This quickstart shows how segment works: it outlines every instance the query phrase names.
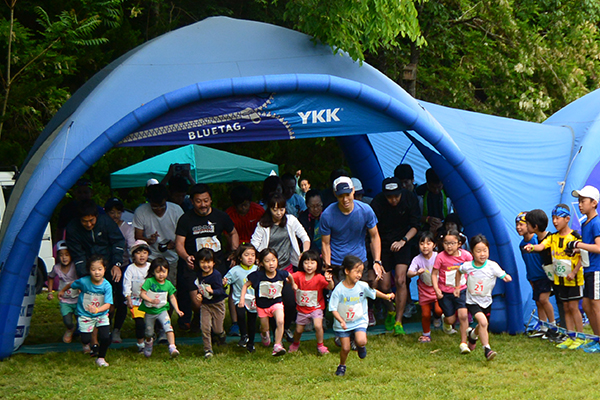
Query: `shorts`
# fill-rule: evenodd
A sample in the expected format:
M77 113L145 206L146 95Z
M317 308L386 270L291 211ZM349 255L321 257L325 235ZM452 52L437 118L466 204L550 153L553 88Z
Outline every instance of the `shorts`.
M61 316L65 317L69 314L76 314L77 303L72 304L60 302L59 304L60 308Z
M109 318L108 313L100 316L94 317L90 317L82 316L78 317L78 321L79 331L82 333L91 333L95 327L108 326L109 324Z
M466 288L460 291L460 297L455 297L453 293L443 293L443 298L438 301L441 309L446 317L452 316L460 309L466 308Z
M568 286L556 285L554 288L556 294L560 300L565 301L574 301L579 300L583 298L583 286Z
M273 305L267 308L261 308L257 307L257 311L258 315L259 318L263 318L274 317L275 311L278 310L283 310L284 306L282 302Z
M488 307L484 308L477 304L466 304L467 309L469 313L473 316L475 316L475 314L479 312L483 313L486 317L488 321L490 320L491 308L491 303Z
M144 318L146 312L140 311L138 306L134 306L134 307L130 309L130 311L132 318Z
M165 310L158 314L153 314L145 313L144 319L145 325L145 335L148 339L154 335L154 331L155 321L159 321L162 326L165 333L170 332L174 332L172 327L170 318L167 311Z
M405 244L398 252L393 252L388 248L384 250L382 247L381 259L383 266L384 270L387 272L395 271L395 266L399 264L405 265L409 265L411 261L411 247Z
M600 272L596 271L597 272L588 272L584 273L584 290L583 295L587 298L593 300L600 300Z
M538 301L542 293L551 293L552 291L552 282L546 278L543 278L538 280L530 282L532 286L533 292L533 299L534 301Z
M354 328L356 329L345 331L334 331L335 337L343 338L348 337L349 337L356 332L367 332L367 328Z
M322 309L318 309L306 314L299 311L298 311L296 320L296 324L304 326L310 323L311 320L318 319L322 319L323 317L323 311Z

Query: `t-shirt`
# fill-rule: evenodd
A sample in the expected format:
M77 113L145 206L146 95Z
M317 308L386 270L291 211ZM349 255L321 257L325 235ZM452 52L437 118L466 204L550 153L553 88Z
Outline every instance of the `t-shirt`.
M130 260L130 255L129 248L133 245L135 241L134 234L134 229L131 223L124 220L119 227L120 230L125 240L125 246L123 254L123 260L122 264L125 265L129 264Z
M573 287L576 286L582 286L584 283L583 268L579 269L575 279L571 281L566 279L567 275L575 268L580 260L580 254L576 253L570 256L565 253L567 243L571 241L580 240L579 234L572 230L570 233L564 236L559 235L558 232L553 233L547 236L541 243L545 249L550 249L552 255L554 270L554 284L557 285Z
M600 236L600 219L597 215L588 221L586 220L582 225L582 239L584 243L591 244L595 244L595 239ZM600 271L600 254L591 252L588 252L589 262L589 267L585 267L585 272L595 272Z
M378 230L382 243L382 249L389 249L393 242L401 240L411 228L418 228L420 224L420 212L418 200L414 194L402 188L401 197L399 203L395 206L390 205L386 197L383 193L377 194L371 203L371 206L377 217L378 223Z
M310 280L306 281L306 273L302 271L299 271L292 274L294 281L297 285L296 297L297 311L306 314L308 314L318 309L325 310L325 302L323 294L323 290L328 287L329 284L323 275L319 274L315 274Z
M150 277L143 283L142 288L151 299L158 298L160 302L157 304L152 304L144 300L143 300L138 310L154 315L160 314L161 312L169 310L170 305L168 301L169 297L175 294L176 290L172 283L168 280L161 284L156 281L155 277Z
M231 233L234 229L234 225L232 220L225 212L212 208L211 214L204 216L200 216L193 209L183 214L177 223L176 234L185 237L185 250L190 255L195 255L201 248L211 248L216 254L217 260L224 261L220 237L223 232Z
M432 283L431 272L438 254L438 253L434 251L429 259L427 259L421 254L414 257L408 269L410 271L416 272L422 268L426 270L419 277L417 284L419 299L419 303L426 304L437 301L437 297L433 288Z
M473 261L464 263L458 270L467 276L467 283L466 304L478 304L481 308L486 308L492 304L492 291L496 283L496 278L504 279L506 273L496 262L488 260L480 267L474 265Z
M235 207L231 206L225 211L229 216L233 222L239 236L240 244L245 243L249 243L253 234L257 224L265 212L265 209L255 202L250 202L250 207L248 212L243 216L239 215Z
M62 290L68 283L74 282L77 278L77 274L75 266L73 262L70 263L68 271L66 273L61 270L61 264L56 264L48 275L49 279L54 279L57 275L59 278L59 284L58 291ZM79 295L80 291L72 288L65 292L64 297L60 299L60 302L68 304L76 304L78 300Z
M343 214L339 208L337 202L330 205L321 215L321 235L324 236L330 235L331 257L331 264L337 265L341 265L343 260L346 255L353 255L360 258L363 262L367 262L366 242L365 242L367 230L377 226L378 220L370 206L364 203L358 201L354 201L354 209L347 215Z
M307 209L305 201L303 197L295 193L294 193L291 198L286 201L286 212L297 217L298 217L301 212Z
M462 249L458 249L459 254L456 256L451 256L445 251L440 252L437 256L434 264L434 268L439 270L438 286L443 293L454 293L456 272L463 263L473 260L472 255L467 251ZM466 288L466 281L463 275L461 278L461 284L460 289L461 291Z
M342 281L336 286L331 295L329 303L329 312L337 311L346 322L346 329L344 330L338 320L334 318L333 330L338 332L349 331L359 328L367 328L369 323L368 314L368 305L367 298L376 299L376 290L369 287L367 283L361 281L357 282L353 288L347 288Z
M276 274L273 278L269 278L263 269L258 269L257 271L250 273L247 277L255 291L256 295L256 307L264 309L269 308L275 304L283 302L282 293L283 288L289 275L288 271L282 270L276 270Z
M240 300L241 291L244 284L246 283L248 275L259 268L255 265L248 268L241 265L237 265L229 270L225 276L226 279L231 288L231 294L232 298L237 305ZM247 290L247 299L248 295L254 298L254 289L250 287Z
M269 242L268 246L276 251L278 255L278 262L281 267L284 268L290 265L291 254L294 250L291 243L288 230L286 227L282 227L274 224L270 229Z
M112 287L106 279L103 279L101 283L97 285L93 284L90 276L86 276L75 281L71 284L71 288L80 290L80 294L78 298L77 307L77 316L92 318L102 316L108 314L108 310L94 314L87 311L88 304L99 308L105 304L113 304L113 298Z
M523 260L525 264L527 273L527 280L531 282L540 280L547 279L547 275L543 268L542 258L540 254L536 252L528 252L523 249L528 244L534 245L538 244L537 236L533 234L532 239L526 242L524 238L520 243L519 246Z
M159 236L154 244L150 245L151 252L148 259L151 261L158 257L162 257L166 259L170 265L174 265L178 261L178 256L175 250L173 249L162 252L159 249L159 244L164 241L175 241L175 233L178 221L184 212L180 206L171 202L166 202L166 207L165 212L162 217L159 217L153 212L149 203L142 204L134 211L133 227L143 231L146 238L157 232Z
M140 267L136 266L134 263L130 264L123 275L123 294L125 298L130 296L134 306L138 306L141 304L142 300L140 296L142 286L146 278L150 265L148 261L144 266Z
M213 304L218 303L224 300L227 296L222 283L222 276L220 272L213 268L213 271L210 275L204 276L202 271L198 272L198 277L194 283L203 297L202 304ZM206 289L206 287L210 287L214 293L209 293Z

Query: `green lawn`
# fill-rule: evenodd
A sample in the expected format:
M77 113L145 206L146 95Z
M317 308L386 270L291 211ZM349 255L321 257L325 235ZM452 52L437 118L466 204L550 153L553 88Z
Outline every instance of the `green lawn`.
M269 350L258 344L256 353L251 355L231 344L215 349L216 355L212 360L204 361L201 345L178 345L182 355L176 360L169 359L166 346L157 346L152 358L146 359L133 348L110 349L107 358L112 365L108 368L98 369L91 359L77 351L39 355L17 354L0 363L0 398L34 399L39 398L79 398L83 399L124 398L214 399L229 398L274 399L338 398L469 399L518 399L525 398L576 399L599 398L599 380L596 373L600 356L579 351L558 350L548 343L522 336L492 335L491 342L498 355L494 361L486 362L481 345L470 355L460 355L458 349L459 340L456 335L450 336L434 330L432 344L417 343L418 333L396 338L390 334L369 336L368 357L360 361L354 352L349 357L347 375L342 378L333 375L340 357L332 339L325 340L333 354L322 357L316 356L315 341L302 342L300 353L273 358ZM38 296L29 343L58 342L62 334L59 312L55 303ZM128 320L124 335L132 338L131 324Z

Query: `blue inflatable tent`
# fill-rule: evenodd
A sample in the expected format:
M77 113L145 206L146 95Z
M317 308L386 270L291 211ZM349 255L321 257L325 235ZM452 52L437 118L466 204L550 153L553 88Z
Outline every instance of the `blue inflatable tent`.
M495 331L520 332L523 328L523 316L528 307L524 300L530 297L520 256L515 257L517 239L513 226L514 215L523 209L542 208L548 211L574 188L582 186L592 175L600 154L594 147L594 136L600 133L597 120L598 91L588 95L540 125L451 109L415 100L393 82L367 64L360 65L343 54L334 55L328 46L314 44L307 35L262 23L214 17L166 34L134 49L110 64L79 89L50 122L30 153L14 189L0 232L0 360L12 354L23 295L44 227L61 199L78 178L113 146L174 145L313 138L323 136L337 137L354 173L373 194L379 191L383 177L390 176L400 160L413 165L421 181L430 164L442 179L469 235L484 233L492 243L492 256L515 278L513 283L496 285L492 327Z

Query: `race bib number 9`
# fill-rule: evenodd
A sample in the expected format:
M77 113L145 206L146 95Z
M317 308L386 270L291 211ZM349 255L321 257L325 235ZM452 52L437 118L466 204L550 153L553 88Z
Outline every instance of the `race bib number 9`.
M153 303L146 301L144 302L145 304L148 308L160 308L166 305L167 303L167 298L168 292L157 292L147 291L146 293L148 297L154 300L154 299L158 299L159 300L158 304Z
M306 291L302 290L296 290L296 301L298 306L305 307L318 307L318 292L315 290Z
M259 297L271 299L281 297L283 285L283 281L276 282L272 282L262 281L259 286Z
M479 279L469 278L467 281L467 288L469 292L472 296L476 296L487 297L491 296L492 291L495 285L496 278L489 278Z
M570 260L568 260L558 259L554 261L554 266L555 274L560 277L564 278L571 273L572 269L572 265Z
M196 247L197 251L201 250L203 248L209 248L213 250L215 252L217 252L221 250L221 244L217 237L215 236L211 236L213 237L208 237L196 238Z
M104 299L104 295L102 294L89 293L85 293L83 297L83 306L86 311L88 311L90 306L97 308L101 307L105 304Z
M343 319L347 322L353 322L359 320L363 317L363 309L361 303L357 303L352 305L340 304L338 306L338 312Z

